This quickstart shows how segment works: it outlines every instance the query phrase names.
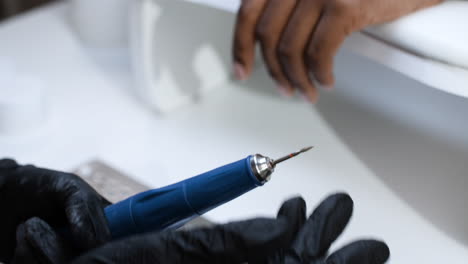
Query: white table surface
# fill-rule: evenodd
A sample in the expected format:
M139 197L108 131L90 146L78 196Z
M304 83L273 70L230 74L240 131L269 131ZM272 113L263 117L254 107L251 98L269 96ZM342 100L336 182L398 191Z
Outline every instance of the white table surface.
M309 204L309 210L328 193L345 190L351 194L355 202L355 214L350 224L334 248L356 238L373 237L385 239L392 251L391 263L467 263L468 249L445 235L416 213L392 192L345 146L312 106L300 101L283 99L276 95L256 91L255 80L246 84L228 83L219 87L201 102L164 117L156 115L141 105L132 95L131 73L125 64L113 64L96 58L80 44L67 22L65 4L55 4L0 25L0 60L12 60L21 71L40 77L47 84L48 120L40 130L18 137L0 137L0 156L13 157L23 163L31 163L61 170L71 170L79 164L97 157L151 186L159 187L258 152L275 157L305 145L317 145L315 150L279 167L271 182L262 188L251 192L209 213L208 218L220 222L260 215L273 216L283 200L300 193Z

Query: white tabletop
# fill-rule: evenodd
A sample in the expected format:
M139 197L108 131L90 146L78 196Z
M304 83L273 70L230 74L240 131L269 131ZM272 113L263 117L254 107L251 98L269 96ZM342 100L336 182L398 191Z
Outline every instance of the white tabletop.
M215 221L225 221L261 215L273 216L283 200L299 193L309 202L309 210L327 194L341 190L349 191L355 202L355 213L350 225L335 247L356 238L373 237L386 239L392 251L392 263L467 263L468 249L445 235L417 214L385 186L340 140L321 117L318 111L307 103L279 98L276 94L256 90L256 80L245 84L228 83L217 88L201 102L164 117L156 115L141 105L132 95L132 81L128 68L95 60L89 51L80 45L65 19L64 4L57 4L0 25L0 59L12 60L20 70L38 76L47 85L48 121L40 130L21 137L0 137L0 155L13 157L24 163L31 163L61 170L70 170L89 159L100 158L151 186L158 187L197 174L257 152L275 157L305 145L317 145L316 149L279 167L271 182L265 186L210 212L207 217Z

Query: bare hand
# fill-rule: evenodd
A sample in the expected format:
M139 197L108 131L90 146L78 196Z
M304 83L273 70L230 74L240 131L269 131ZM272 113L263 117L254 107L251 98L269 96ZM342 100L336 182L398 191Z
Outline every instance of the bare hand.
M247 79L252 72L254 57L254 48L257 40L260 44L266 66L271 76L278 84L279 89L283 94L290 95L298 88L310 102L317 102L318 94L314 81L330 88L334 86L333 65L334 57L347 36L353 32L358 31L369 25L387 22L416 11L439 3L444 0L243 0L238 14L233 45L234 67L236 77L241 80Z

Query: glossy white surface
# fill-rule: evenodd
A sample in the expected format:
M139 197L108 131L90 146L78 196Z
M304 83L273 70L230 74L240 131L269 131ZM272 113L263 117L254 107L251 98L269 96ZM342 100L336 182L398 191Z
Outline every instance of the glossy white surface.
M402 18L396 21L368 29L367 31L373 35L397 46L425 57L437 60L468 69L468 34L465 33L468 26L468 2L463 0L457 1L446 1L435 7L423 10Z
M427 88L371 62L344 53L340 57L337 90L331 93L324 93L317 108L296 99L282 99L271 89L272 85L265 72L258 72L252 81L243 84L228 82L219 85L196 104L185 107L165 117L155 115L134 99L131 76L125 63L120 67L95 58L90 51L82 46L67 22L64 6L60 3L0 25L0 57L9 55L22 70L36 73L46 84L50 110L49 121L41 131L27 136L12 138L0 137L0 156L14 157L20 161L67 171L89 159L99 158L153 187L163 186L257 152L275 157L302 146L312 144L318 146L314 151L282 165L269 184L209 213L208 217L218 222L260 215L273 216L283 200L297 194L303 195L309 204L309 210L328 193L344 189L353 196L356 206L352 222L335 247L356 238L367 237L384 238L392 249L392 263L466 263L468 256L466 225L468 219L465 208L466 166L467 151L464 118L468 112L465 100ZM194 57L187 57L187 64L193 62ZM27 37L35 41L23 41Z

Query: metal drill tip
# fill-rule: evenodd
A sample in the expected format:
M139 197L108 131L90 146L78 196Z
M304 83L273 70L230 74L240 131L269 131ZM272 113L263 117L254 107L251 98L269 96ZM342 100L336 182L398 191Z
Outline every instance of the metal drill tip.
M303 148L298 152L302 153L306 152L312 149L313 148L315 147L311 146L310 146L308 147Z
M273 163L273 166L275 166L280 163L287 160L292 158L300 154L308 151L312 149L314 147L312 146L308 147L306 147L296 152L294 152L290 154L275 160L271 163Z

